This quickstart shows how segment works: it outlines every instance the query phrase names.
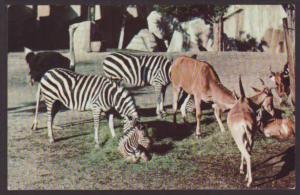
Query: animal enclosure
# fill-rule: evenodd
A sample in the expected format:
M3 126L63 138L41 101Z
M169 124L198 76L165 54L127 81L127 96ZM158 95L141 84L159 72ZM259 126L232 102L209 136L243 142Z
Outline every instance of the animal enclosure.
M63 127L63 130L54 130L55 134L59 135L59 140L51 145L47 141L47 116L45 106L41 107L38 119L40 128L34 132L30 130L34 115L36 86L30 87L27 81L28 66L26 66L24 53L9 53L8 58L8 112L8 190L59 189L76 189L80 190L109 189L208 189L245 189L244 178L239 173L240 154L229 132L224 115L222 119L226 132L221 134L219 127L211 109L204 110L201 122L203 133L201 140L195 138L193 134L195 130L195 119L193 113L188 116L189 123L184 123L179 115L176 126L172 121L172 115L168 114L166 119L157 120L154 107L155 99L154 89L150 87L137 89L128 87L134 96L141 119L148 127L149 134L154 140L154 144L151 150L152 160L146 163L142 162L135 164L126 163L117 151L118 141L122 134L122 125L121 118L115 119L116 131L116 138L111 137L106 118L101 119L99 132L101 145L99 149L94 149L93 136L93 121L91 112L76 112L62 109L57 115L54 123ZM238 89L238 74L242 75L244 87L247 95L254 95L251 86L261 88L259 78L264 79L267 85L272 83L268 80L269 66L275 71L280 70L286 62L286 55L282 54L225 52L199 52L197 58L212 64L224 85L229 89ZM280 142L270 139L264 139L262 135L257 133L252 158L253 189L288 189L294 187L296 182L294 155L295 146L293 141ZM91 53L86 55L91 61L87 64L80 63L76 64L76 71L85 74L93 73L103 75L102 68L100 64L108 53ZM168 86L166 96L167 113L171 113L172 89ZM174 58L184 53L156 53ZM288 115L290 108L285 108ZM191 56L190 52L185 54Z

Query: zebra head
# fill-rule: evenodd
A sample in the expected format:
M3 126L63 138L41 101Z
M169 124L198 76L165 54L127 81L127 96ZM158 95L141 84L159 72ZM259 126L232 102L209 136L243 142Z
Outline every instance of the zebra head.
M152 141L148 134L148 132L146 126L140 123L139 123L135 125L135 129L137 130L138 136L138 141L139 145L141 145L144 149L149 150L152 144Z
M150 148L152 141L148 134L144 125L143 125L139 123L141 122L128 120L125 117L125 121L127 121L124 125L124 134L119 143L119 150L126 160L130 162L136 163L141 159L145 161L146 162L150 160L151 160L151 156L148 151Z
M138 146L136 152L136 157L140 157L142 159L146 162L150 160L151 160L151 156L148 152L152 144L152 141L148 134L147 129L146 131L146 126L140 123L138 124L134 127L136 132L138 136L137 142L138 140Z

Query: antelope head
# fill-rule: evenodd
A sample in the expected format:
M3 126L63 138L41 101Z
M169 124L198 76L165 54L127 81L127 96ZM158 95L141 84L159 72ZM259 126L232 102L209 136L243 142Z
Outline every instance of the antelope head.
M270 70L270 74L269 78L275 83L276 87L276 91L278 95L280 98L281 102L284 100L281 98L287 97L285 96L289 95L289 72L287 66L285 66L285 69L281 72L274 72L271 70L271 66L269 69Z
M263 87L261 90L254 87L251 88L256 92L256 95L251 97L251 98L255 104L256 103L259 107L260 106L272 116L276 115L275 114L274 106L273 101L273 95L271 90L273 89L268 87L267 87L262 79L260 79L261 83L262 83Z

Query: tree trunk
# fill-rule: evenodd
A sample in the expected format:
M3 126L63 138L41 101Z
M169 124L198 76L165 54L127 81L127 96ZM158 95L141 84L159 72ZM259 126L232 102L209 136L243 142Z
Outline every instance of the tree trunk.
M295 91L296 87L295 68L295 13L294 9L286 9L286 10L288 17L283 19L283 24L285 39L287 51L288 61L289 70L290 86L290 94L291 98L292 106L295 106Z
M222 39L223 29L223 18L221 17L218 21L213 23L213 29L214 37L213 35L214 43L214 51L222 51L223 49L223 43Z

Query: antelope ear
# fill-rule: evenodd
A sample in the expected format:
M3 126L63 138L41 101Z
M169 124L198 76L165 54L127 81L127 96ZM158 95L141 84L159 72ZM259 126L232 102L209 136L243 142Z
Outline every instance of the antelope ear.
M239 98L235 90L233 90L233 94L235 99L238 100Z
M254 87L250 87L256 92L262 92L260 90Z

